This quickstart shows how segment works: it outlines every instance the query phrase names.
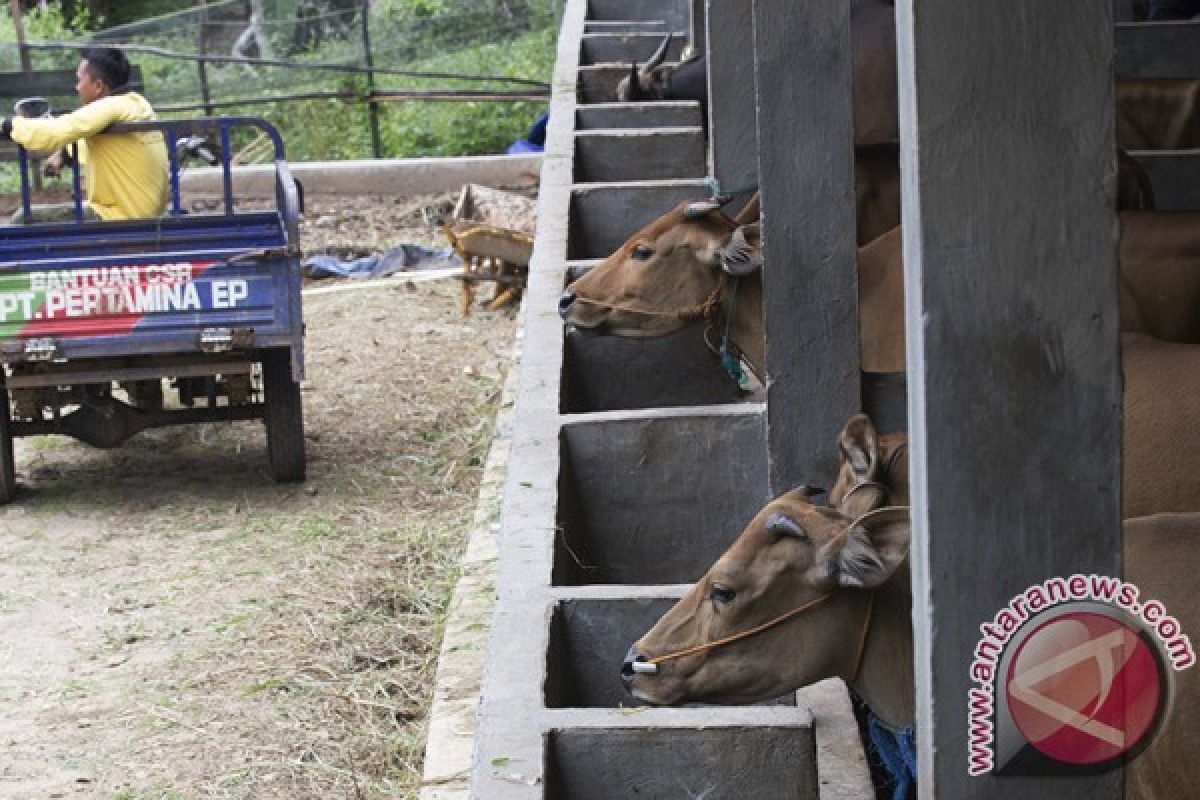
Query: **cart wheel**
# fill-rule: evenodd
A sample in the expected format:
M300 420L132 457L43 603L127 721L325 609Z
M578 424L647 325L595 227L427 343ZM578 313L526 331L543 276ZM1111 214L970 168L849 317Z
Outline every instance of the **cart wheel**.
M306 462L300 385L292 379L290 364L290 351L286 349L274 349L262 352L262 372L265 397L265 421L270 475L276 482L283 483L304 481Z
M6 388L0 387L0 504L6 504L12 500L16 492L15 468L11 424L11 414L9 394Z

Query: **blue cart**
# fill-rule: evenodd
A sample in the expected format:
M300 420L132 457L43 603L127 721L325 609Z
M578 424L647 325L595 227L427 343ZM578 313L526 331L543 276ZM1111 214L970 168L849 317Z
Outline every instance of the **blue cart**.
M79 167L72 168L76 212L74 222L0 227L0 359L3 363L4 391L0 391L0 503L11 500L15 491L13 436L65 434L98 447L113 447L145 428L222 420L261 419L265 422L270 476L278 482L302 481L306 472L300 384L303 377L303 332L298 224L301 196L284 158L281 136L271 125L257 118L215 118L120 124L111 131L162 131L171 161L171 208L162 218L113 222L83 222ZM266 134L274 144L275 198L271 210L236 209L230 160L232 131L251 127ZM223 210L193 215L181 207L177 143L195 137L215 138L223 182ZM31 158L18 147L23 213L29 215Z

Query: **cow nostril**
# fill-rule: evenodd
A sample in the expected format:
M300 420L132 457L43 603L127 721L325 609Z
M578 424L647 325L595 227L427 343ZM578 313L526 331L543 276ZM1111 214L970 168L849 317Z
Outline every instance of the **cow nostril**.
M570 311L576 299L575 293L569 290L565 290L560 297L558 305L559 314L565 318Z
M638 652L631 647L626 656L621 669L621 681L628 690L631 686L634 678L637 674L651 671L644 668L640 668L636 665L647 664L648 662L646 656Z

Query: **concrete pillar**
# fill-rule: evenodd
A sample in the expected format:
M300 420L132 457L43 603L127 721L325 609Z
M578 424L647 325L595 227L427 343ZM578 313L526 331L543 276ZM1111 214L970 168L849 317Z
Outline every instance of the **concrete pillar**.
M1121 382L1118 355L1116 222L1114 213L1113 10L1111 0L1046 3L1042 0L907 0L897 3L913 536L912 556L918 754L921 798L1120 798L1122 772L1072 776L968 775L971 666L983 623L991 623L1010 600L1035 583L1075 573L1120 576ZM994 698L1007 703L1007 681L1001 677Z
M722 191L737 191L758 185L758 143L756 125L754 46L752 0L706 0L708 40L706 49L708 74L709 158L712 172Z
M776 494L803 482L819 485L834 478L836 434L860 405L853 159L850 4L840 0L754 0L759 157L764 225L764 313L766 332L769 467L771 488ZM710 18L710 31L723 29ZM710 10L721 4L711 0Z

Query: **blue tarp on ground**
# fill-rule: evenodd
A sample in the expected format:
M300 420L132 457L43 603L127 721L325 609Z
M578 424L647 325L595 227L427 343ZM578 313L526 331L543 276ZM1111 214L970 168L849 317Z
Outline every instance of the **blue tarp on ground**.
M383 253L350 260L342 260L330 255L314 255L306 259L302 265L306 276L313 279L337 277L356 279L378 279L403 271L409 271L461 267L463 263L450 247L432 248L416 244L402 244Z

